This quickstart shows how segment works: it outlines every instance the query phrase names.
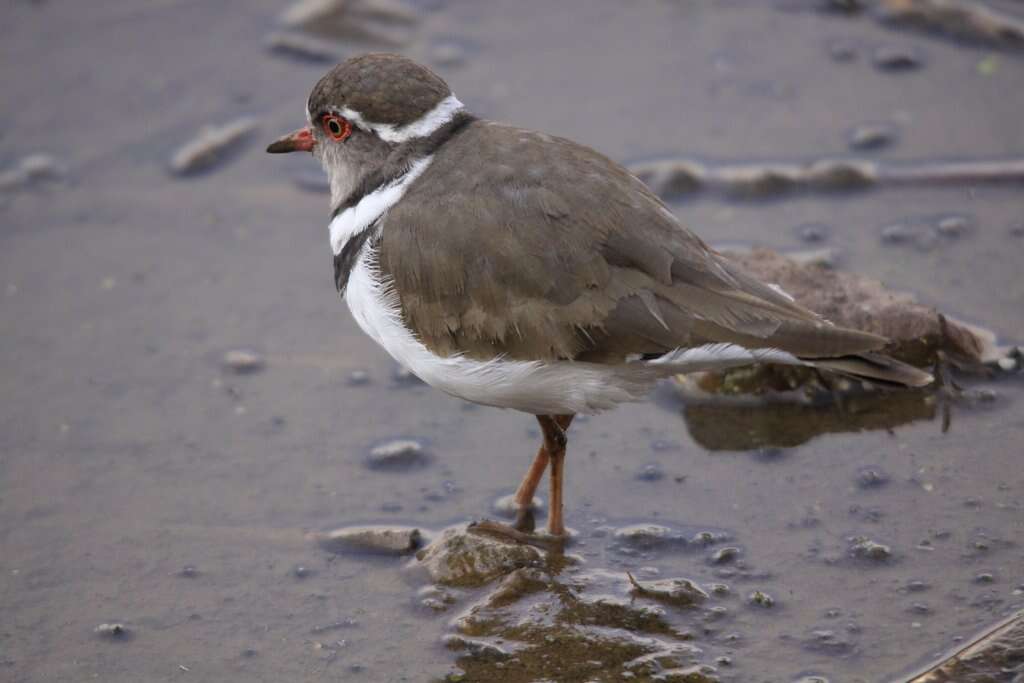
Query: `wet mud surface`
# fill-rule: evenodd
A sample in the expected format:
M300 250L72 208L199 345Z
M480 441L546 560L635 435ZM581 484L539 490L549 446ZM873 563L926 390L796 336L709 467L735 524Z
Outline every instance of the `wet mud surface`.
M937 400L918 396L853 397L849 406L695 402L667 383L650 401L572 424L567 462L567 522L577 533L564 561L519 549L482 585L447 585L416 570L415 549L494 511L495 502L513 491L540 439L528 416L464 405L403 374L352 322L332 285L322 184L309 158L267 159L260 144L303 123L302 104L327 60L371 49L398 49L437 68L473 112L582 141L635 168L683 158L746 183L752 169L802 167L822 159L865 159L883 169L1011 168L1024 154L1024 60L1011 32L964 36L926 22L884 20L878 2L470 2L352 2L352 14L313 19L279 2L162 2L11 2L1 10L0 257L0 680L475 680L594 679L765 681L880 681L915 675L1024 606L1024 388L1019 375L957 375L967 397L951 401L948 431ZM710 243L791 251L828 248L839 271L862 274L1014 345L1024 341L1024 194L1019 180L974 177L948 181L879 182L867 191L808 188L752 197L720 192L672 192L672 208ZM393 527L387 551L367 546L365 528ZM1019 2L986 2L999 18L1022 18Z

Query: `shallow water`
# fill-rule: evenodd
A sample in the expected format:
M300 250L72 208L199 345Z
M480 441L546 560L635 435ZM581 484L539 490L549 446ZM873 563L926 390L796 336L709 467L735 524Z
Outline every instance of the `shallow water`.
M395 380L393 363L356 329L333 289L326 240L326 199L292 184L312 161L266 157L260 144L301 124L304 98L325 67L284 58L263 48L284 2L166 2L10 3L0 12L1 170L32 152L47 152L68 168L64 178L0 192L0 610L0 678L7 680L422 680L451 672L455 657L439 644L449 619L415 609L415 585L394 560L329 555L303 538L306 531L363 522L410 523L432 530L489 513L492 500L511 491L536 448L537 432L528 416L465 405L428 388ZM883 680L911 670L1024 604L1024 483L1019 445L1024 437L1021 381L968 379L970 387L993 389L995 401L955 409L949 434L934 418L883 431L823 435L790 450L708 451L688 434L681 404L667 387L653 400L573 425L567 467L567 522L585 537L597 527L641 521L728 531L757 583L777 600L773 610L733 609L722 632L742 637L695 644L732 658L718 673L725 680L787 682L813 673L834 681ZM807 2L494 2L418 2L419 22L403 29L406 54L429 61L446 43L460 46L462 61L437 67L466 104L482 115L578 139L623 162L677 156L729 161L810 159L845 154L848 129L865 122L894 122L899 140L872 156L896 161L1024 156L1024 56L881 27L873 20L806 10ZM704 196L672 205L707 241L799 249L798 225L823 222L844 269L865 273L1018 344L1024 337L1024 193L1019 185L888 189L737 203ZM260 121L257 136L213 172L182 180L167 174L168 158L201 127L251 115ZM884 226L953 212L970 217L966 233L922 247L883 243ZM425 466L404 472L366 467L370 447L399 436L421 439L431 455ZM712 581L718 571L701 554L636 558L666 575ZM871 65L871 51L882 44L916 48L925 54L920 70L888 74ZM876 564L848 560L848 539L858 535L892 546L892 560ZM267 360L265 370L241 376L221 368L225 350L253 347ZM592 568L630 569L595 538L582 553ZM133 637L114 642L93 632L108 622L124 622ZM856 58L839 64L828 55L835 40L850 41ZM860 486L865 467L885 473L882 486ZM822 630L832 631L842 647L815 644ZM666 475L654 481L636 476L649 464ZM366 371L369 383L350 383L352 371Z

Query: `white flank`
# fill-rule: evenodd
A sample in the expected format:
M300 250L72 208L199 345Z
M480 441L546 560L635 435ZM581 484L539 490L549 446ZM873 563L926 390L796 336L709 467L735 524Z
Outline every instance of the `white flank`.
M417 138L428 136L449 122L458 113L464 109L463 105L454 95L450 95L416 121L403 126L396 126L392 124L373 123L365 120L359 112L346 107L340 109L336 112L364 130L372 130L382 139L388 142L398 143Z
M460 355L445 357L435 355L403 324L398 298L391 285L380 274L375 250L367 245L349 277L345 299L358 325L396 360L425 382L449 394L472 402L536 414L591 414L609 409L620 403L642 399L658 379L680 373L720 369L759 362L802 363L788 353L770 349L750 350L730 344L717 344L674 351L656 360L629 362L618 365L565 361L542 362L509 360L501 357L486 361L470 359Z
M355 205L344 210L331 221L329 228L331 245L334 255L340 254L345 244L353 237L367 228L391 207L400 200L408 188L423 172L430 164L432 157L428 156L415 161L405 174L365 196Z

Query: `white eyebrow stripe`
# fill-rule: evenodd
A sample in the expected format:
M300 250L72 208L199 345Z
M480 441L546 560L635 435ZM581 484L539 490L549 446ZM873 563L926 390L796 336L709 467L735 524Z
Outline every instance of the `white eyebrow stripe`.
M427 137L452 120L456 114L464 110L464 105L454 95L450 95L436 105L417 120L403 126L369 122L359 112L347 107L331 108L332 112L344 117L354 125L364 130L374 132L383 140L393 143L398 143L418 138ZM307 103L307 116L309 116L309 108Z

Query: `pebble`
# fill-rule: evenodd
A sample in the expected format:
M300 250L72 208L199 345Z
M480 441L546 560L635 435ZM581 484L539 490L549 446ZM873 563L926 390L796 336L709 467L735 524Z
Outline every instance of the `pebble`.
M343 57L337 45L327 41L317 39L305 34L296 32L276 32L269 35L266 40L266 47L272 52L314 63L335 63L341 61Z
M101 637L113 639L123 639L130 635L129 629L122 623L115 622L111 623L103 623L94 628L94 632Z
M940 236L951 238L958 238L967 232L970 228L971 224L969 219L965 216L957 214L952 214L942 217L937 221L935 227Z
M764 608L771 608L774 606L775 602L774 598L769 594L759 590L756 590L748 595L748 602L753 605Z
M930 589L930 585L924 581L920 580L910 580L906 585L907 591L912 592L923 592Z
M354 370L348 374L347 383L350 386L362 386L368 384L370 381L370 377L367 371L363 370Z
M292 575L296 578L301 579L305 579L310 577L314 575L315 571L303 565L296 565L292 570Z
M199 575L199 571L195 566L191 565L185 565L178 573L179 576L187 578L194 578Z
M22 188L41 181L57 181L63 179L66 174L66 169L53 157L47 154L35 153L21 158L12 168L0 173L0 191L17 189Z
M249 374L257 372L261 370L265 367L265 362L262 356L255 351L248 349L234 349L226 352L223 358L223 364L226 369L238 374Z
M974 583L979 584L990 584L995 582L995 576L991 573L986 572L977 574L974 578Z
M506 518L514 518L518 513L518 505L516 502L514 493L496 499L492 505L492 508L495 513ZM535 510L540 510L544 508L544 501L541 497L534 496L531 507Z
M657 464L648 464L641 468L641 469L635 476L636 480L653 482L658 481L664 478L664 473Z
M913 614L923 615L930 614L932 610L926 603L916 602L911 604L907 611Z
M853 557L870 560L878 562L883 562L892 558L892 551L890 547L872 540L866 537L851 537L848 552Z
M885 123L867 123L856 126L847 134L847 142L850 149L860 151L870 151L879 150L890 146L897 140L898 132L895 126Z
M806 223L796 227L796 233L800 240L806 243L818 243L824 241L828 236L830 231L828 226L822 223Z
M426 454L424 447L419 441L412 439L395 439L380 444L370 449L368 460L368 464L371 468L380 469L402 469L425 464Z
M516 569L539 564L542 555L535 547L522 544L505 542L486 536L470 532L464 527L454 527L445 530L438 538L417 554L416 559L410 562L410 570L425 572L432 582L447 586L473 587L482 585L496 578L510 574Z
M676 607L688 607L707 600L709 595L692 580L681 578L665 579L646 582L642 584L636 581L631 575L626 574L632 587L631 592L635 595L639 595L672 605Z
M257 128L256 120L251 117L242 117L228 124L220 126L209 125L202 128L197 136L177 150L170 159L170 169L173 174L180 176L187 176L209 170L226 159L230 153L237 150L241 145Z
M857 475L857 484L862 489L868 489L879 488L888 483L889 477L881 468L868 466L860 469Z
M309 535L315 541L325 550L335 553L354 552L397 555L409 553L419 548L422 542L422 534L418 528L408 527L366 526L355 526L342 528L327 532L315 532Z
M682 534L664 526L652 524L641 524L622 527L614 531L613 538L617 540L640 549L652 549L687 545L687 538Z
M893 72L914 70L924 65L924 57L922 51L915 49L889 45L877 47L873 54L873 64L880 70Z
M916 236L915 232L906 224L898 223L883 227L880 234L883 242L889 244L905 244L914 240Z
M712 555L711 562L718 565L730 563L734 561L740 554L740 549L736 547L727 546L719 549Z

